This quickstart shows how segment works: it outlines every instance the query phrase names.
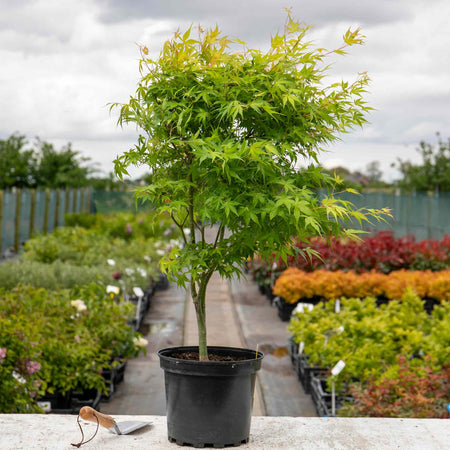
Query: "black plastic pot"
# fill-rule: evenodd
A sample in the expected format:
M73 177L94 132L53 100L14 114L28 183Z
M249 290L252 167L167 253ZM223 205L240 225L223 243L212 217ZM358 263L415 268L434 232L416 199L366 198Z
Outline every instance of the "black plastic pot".
M114 368L114 384L117 385L121 383L124 379L125 371L127 366L127 362L126 360L122 360L119 358L116 360L120 361L120 364Z
M261 368L262 353L251 350L227 347L208 347L209 354L226 355L238 359L237 361L192 361L174 358L173 353L198 352L198 347L175 347L163 349L158 352L161 366L165 372L168 435L169 441L182 445L190 445L197 447L212 446L216 448L235 446L248 442L249 436L256 372Z
M170 284L169 283L168 278L166 273L159 272L158 280L154 286L155 290L164 290L168 289Z
M98 410L101 399L101 393L95 389L88 389L83 391L77 392L72 392L72 400L73 414L78 414L81 408L85 406L89 406L93 408Z
M297 305L298 302L294 303L288 303L281 297L277 297L277 299L273 301L276 305L278 310L278 314L279 318L283 321L289 321L291 317L291 315L293 311Z
M109 401L113 395L115 391L114 374L114 370L111 366L111 368L105 369L102 370L102 375L105 380L106 385L108 389L107 392L102 394L102 400L107 401Z

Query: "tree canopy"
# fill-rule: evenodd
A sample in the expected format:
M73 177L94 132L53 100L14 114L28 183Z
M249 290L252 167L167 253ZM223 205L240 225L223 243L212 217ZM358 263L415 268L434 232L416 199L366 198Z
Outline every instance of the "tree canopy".
M413 164L409 161L398 159L396 166L402 174L402 178L398 182L399 187L409 190L426 191L450 191L450 138L445 141L442 140L439 134L437 134L438 140L437 145L434 146L422 140L417 150L422 158L422 164Z
M12 134L9 138L0 141L0 189L16 186L17 187L29 187L33 186L35 182L36 160L36 155L32 149L25 149L27 142L25 136Z
M127 174L127 167L136 164L148 165L152 173L152 184L137 189L137 197L151 201L158 210L169 213L184 235L185 248L175 248L163 264L181 285L190 282L199 322L199 335L204 334L204 301L207 283L216 269L223 277L240 271L239 264L256 252L266 257L275 253L283 257L295 251L291 244L293 235L305 240L314 235L354 235L358 232L343 226L353 219L364 222L370 215L380 217L376 211L355 211L350 202L340 200L332 195L334 180L317 166L317 156L324 146L356 126L366 123L365 115L370 109L362 98L369 81L367 74L361 73L351 82L325 83L327 56L344 54L347 47L363 42L359 30L345 32L342 47L332 51L314 47L306 38L309 27L303 27L289 16L283 33L273 36L268 52L248 48L244 42L223 36L217 27L207 31L190 28L165 43L158 59L149 59L147 47L141 47L140 79L135 96L126 104L120 104L119 124L136 123L141 131L137 144L115 160L115 171L120 176ZM217 234L211 243L205 239L206 224L217 224ZM320 200L316 191L319 187L329 189L330 195ZM207 344L201 339L201 353Z
M90 158L82 157L78 151L73 150L70 142L59 150L55 149L53 144L43 141L38 138L30 145L25 135L14 134L6 139L0 139L0 189L15 187L25 188L46 187L54 188L71 187L82 187L92 184L91 174L96 171L93 167L88 165Z

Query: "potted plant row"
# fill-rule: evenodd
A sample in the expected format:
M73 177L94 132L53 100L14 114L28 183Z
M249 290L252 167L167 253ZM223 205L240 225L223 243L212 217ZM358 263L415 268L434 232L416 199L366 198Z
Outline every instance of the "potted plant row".
M70 290L51 291L27 286L20 286L8 291L0 289L0 300L2 307L0 314L0 323L2 331L0 335L0 386L0 412L41 412L75 413L83 406L97 406L102 393L108 393L108 385L103 373L109 370L113 372L109 379L117 382L123 375L123 359L136 355L143 349L140 345L141 336L126 325L126 317L131 311L131 305L123 302L119 304L105 294L104 287L95 283Z
M147 46L141 46L140 76L136 93L127 104L114 104L120 108L118 124L135 124L141 131L137 144L115 160L115 172L121 178L131 165L146 165L152 174L151 184L136 188L136 198L152 202L158 213L168 213L181 235L185 246L175 247L161 262L162 271L181 286L188 288L196 311L199 346L161 349L158 353L165 374L168 438L179 445L190 444L196 447L237 445L248 441L255 380L263 355L255 350L208 346L206 323L206 289L214 272L228 279L241 273L247 260L257 254L266 259L274 255L283 258L295 253L292 236L306 239L313 235L345 235L354 238L356 231L344 227L354 218L363 221L380 218L389 211L356 211L349 202L335 198L332 192L336 180L313 165L299 170L299 161L315 161L322 146L337 139L338 134L365 123L364 115L369 109L362 98L369 78L363 73L350 83L321 84L325 69L324 60L328 54L341 54L346 47L363 42L358 30L345 32L343 47L329 53L304 40L309 28L302 26L288 15L283 32L273 37L268 52L252 51L239 39L232 41L216 28L208 30L190 28L164 43L158 58L152 58ZM320 200L313 190L320 186L329 190L329 195Z
M429 314L435 306L450 299L450 270L434 272L428 271L407 271L401 270L385 274L373 272L360 274L352 272L318 270L310 273L292 267L285 270L276 281L272 292L280 297L275 302L278 308L280 319L288 321L291 313L300 302L309 303L314 305L322 301L343 297L362 297L371 296L375 297L378 305L384 304L393 299L400 298L409 286L423 298L424 308Z
M306 392L310 393L318 412L322 415L330 415L331 395L331 385L335 383L335 408L337 412L342 407L347 414L358 411L361 404L368 406L360 394L370 385L382 385L384 377L390 374L386 385L395 388L394 380L398 371L402 369L398 361L399 355L411 361L411 377L417 376L426 369L435 379L439 373L445 374L448 366L448 348L450 341L444 331L448 327L450 318L448 304L437 307L430 316L424 312L421 300L411 291L407 291L401 302L395 301L378 309L374 299L342 299L342 309L336 310L336 303L331 301L300 313L296 313L291 322L290 329L294 334L289 343L292 363ZM345 361L345 368L337 376L333 376L332 368L340 360ZM405 377L405 384L398 388L398 392L408 392L408 383ZM421 400L417 397L416 411L421 411ZM432 396L431 383L425 395ZM440 395L445 397L445 388L441 387ZM357 401L352 395L357 392Z
M288 257L286 262L273 258L266 260L256 257L248 263L248 269L254 281L261 286L269 285L271 278L277 278L288 267L295 267L306 272L311 272L319 269L333 271L341 270L346 271L352 270L358 273L374 271L386 274L398 270L424 270L441 271L450 267L450 236L445 236L441 240L435 239L429 239L416 242L414 236L395 237L393 231L382 231L363 237L361 242L329 238L312 238L308 244L301 241L296 242L296 246L301 250L309 245L319 255L311 255L311 258L305 258L300 255L293 257ZM275 268L275 277L272 269Z

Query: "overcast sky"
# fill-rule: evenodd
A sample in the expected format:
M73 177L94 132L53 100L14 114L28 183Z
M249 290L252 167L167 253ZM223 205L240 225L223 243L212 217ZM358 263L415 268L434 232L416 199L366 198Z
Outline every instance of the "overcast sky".
M116 126L116 118L110 115L107 104L111 102L125 102L135 91L138 75L138 50L136 43L147 45L153 55L158 54L164 41L179 27L184 30L191 24L206 26L218 24L225 34L245 41L253 48L267 49L271 36L284 26L286 7L292 7L293 17L315 27L309 37L322 47L340 46L342 36L348 27L361 27L366 39L365 45L351 50L349 56L336 58L332 75L352 81L358 72L367 71L372 80L367 100L376 110L369 115L370 125L342 137L342 141L329 147L329 152L322 154L321 160L325 166L343 165L352 170L364 170L369 162L379 160L386 179L395 178L396 172L389 166L398 157L418 161L417 145L421 140L436 143L436 131L446 140L450 132L450 0L440 0L166 0L0 0L0 139L17 132L51 142L58 148L70 141L75 148L96 162L105 173L111 170L114 157L134 144L137 134L134 128L121 129Z

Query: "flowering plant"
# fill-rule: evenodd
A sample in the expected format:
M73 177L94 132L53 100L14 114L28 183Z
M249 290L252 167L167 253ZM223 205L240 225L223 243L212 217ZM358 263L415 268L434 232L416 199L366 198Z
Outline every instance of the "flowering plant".
M114 359L135 356L145 349L144 343L139 334L134 332L126 322L132 308L132 304L115 301L106 294L103 286L96 284L76 288L72 291L51 291L32 287L20 286L10 291L0 290L0 300L2 307L0 314L0 371L3 375L0 380L0 412L26 412L37 411L36 400L45 393L62 392L95 388L103 392L107 389L102 371L111 367Z
M29 340L23 330L17 327L15 321L10 319L0 319L1 334L0 332L0 413L20 413L39 412L39 409L33 399L42 391L43 385L41 367L39 360L41 359L41 352L34 342Z

